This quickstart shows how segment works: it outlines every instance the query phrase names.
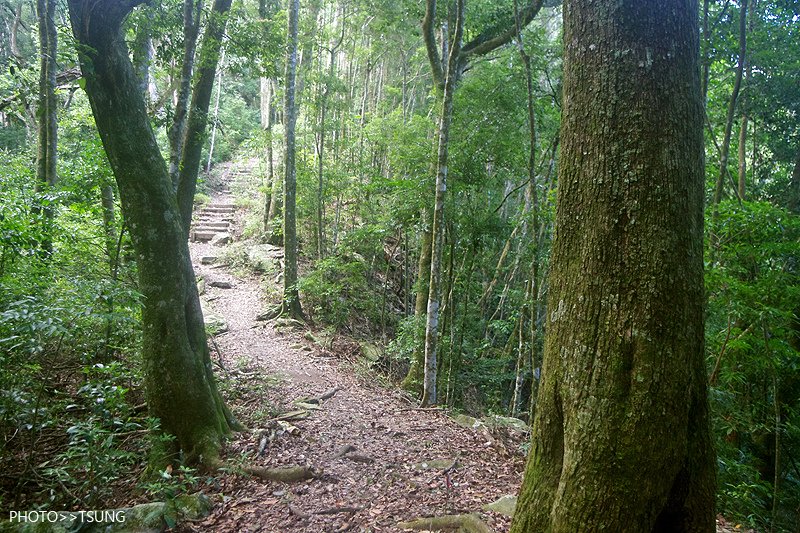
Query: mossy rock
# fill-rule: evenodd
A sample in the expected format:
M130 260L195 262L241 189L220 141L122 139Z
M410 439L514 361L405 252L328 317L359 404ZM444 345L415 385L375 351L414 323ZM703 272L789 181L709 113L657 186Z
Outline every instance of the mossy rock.
M513 517L517 502L517 497L513 495L504 495L494 502L484 505L482 509L489 511L493 511L508 517Z
M492 427L505 427L519 433L530 433L530 426L524 421L518 418L494 415L489 417L485 420L486 424Z
M283 258L283 249L269 244L251 246L247 251L247 260L252 269L258 272L272 272L280 270L280 259Z
M453 421L460 426L465 428L474 429L478 429L486 426L484 423L478 419L464 414L458 414L453 417Z
M361 353L364 359L371 363L377 362L381 357L382 353L380 348L376 345L372 343L364 342L360 342Z

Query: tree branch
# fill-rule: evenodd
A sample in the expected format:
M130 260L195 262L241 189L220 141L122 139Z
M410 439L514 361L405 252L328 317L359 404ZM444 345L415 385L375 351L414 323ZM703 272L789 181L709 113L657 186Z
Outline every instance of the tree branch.
M438 90L443 91L445 82L442 64L434 34L433 24L435 16L436 6L436 0L426 0L426 11L422 23L423 36L432 73L435 86Z
M484 55L506 44L512 40L517 33L517 17L512 17L506 28L498 32L496 28L484 31L474 39L465 45L462 50L462 62L466 63L471 56ZM532 0L519 14L519 20L520 28L525 28L539 12L543 4L543 0Z

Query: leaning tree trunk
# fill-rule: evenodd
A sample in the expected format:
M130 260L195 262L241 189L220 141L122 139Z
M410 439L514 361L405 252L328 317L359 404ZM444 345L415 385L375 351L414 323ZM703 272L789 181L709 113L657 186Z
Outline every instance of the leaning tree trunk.
M198 64L197 80L193 90L182 144L183 152L178 177L177 198L185 236L188 240L191 222L193 205L203 148L207 134L208 113L217 67L221 53L223 37L232 0L214 0L210 20L204 34L197 62Z
M564 4L564 101L556 230L549 284L548 331L531 450L511 532L714 532L715 461L710 437L704 352L703 219L704 183L703 109L699 82L697 0L618 2L569 0Z
M140 0L95 0L90 7L86 0L69 0L70 16L74 35L80 46L80 63L86 82L85 86L100 135L118 185L123 212L128 224L136 253L139 276L139 289L143 296L142 322L143 328L142 350L147 401L151 414L160 419L162 429L176 438L175 444L184 452L188 461L213 465L217 463L221 437L229 432L235 422L223 403L215 385L195 279L175 197L165 164L154 136L120 27L124 18Z
M177 190L179 179L180 164L183 156L184 141L190 100L192 75L194 68L196 47L200 26L200 17L203 9L202 0L184 0L183 12L184 44L183 55L178 93L172 122L168 130L168 138L170 147L169 162L169 172L173 187Z

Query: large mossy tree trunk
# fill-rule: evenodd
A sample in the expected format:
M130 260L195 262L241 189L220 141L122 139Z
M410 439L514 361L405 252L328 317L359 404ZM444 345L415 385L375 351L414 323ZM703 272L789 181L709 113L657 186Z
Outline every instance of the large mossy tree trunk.
M118 185L123 213L127 221L137 258L140 290L143 296L143 336L142 347L147 403L152 415L160 419L162 430L174 436L176 447L183 451L187 460L213 466L217 463L221 438L236 424L222 401L215 385L197 289L175 196L165 162L156 143L139 87L120 28L123 19L140 0L68 0L73 33L80 46L80 62L96 124Z
M715 462L709 428L706 372L704 362L703 212L704 191L703 107L699 82L697 0L621 2L571 0L564 3L564 101L556 229L549 282L548 328L531 450L511 531L515 533L596 531L631 532L714 532Z

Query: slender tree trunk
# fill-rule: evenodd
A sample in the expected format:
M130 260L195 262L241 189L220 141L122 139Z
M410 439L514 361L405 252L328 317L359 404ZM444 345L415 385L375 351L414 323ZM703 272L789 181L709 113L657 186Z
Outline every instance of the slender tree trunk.
M273 122L272 118L273 82L270 78L261 77L261 124L265 132L266 140L267 178L265 195L264 214L263 226L265 235L269 236L271 232L271 222L274 217L274 209L273 205L276 201L273 189L275 178L273 156Z
M210 172L213 159L219 115L221 96L223 84L223 67L225 55L225 51L223 47L221 54L220 61L220 65L217 71L217 79L216 84L217 88L214 106L210 141L207 161L205 167L205 172Z
M203 148L207 133L208 113L217 67L222 50L224 33L232 0L214 0L209 21L203 37L198 59L199 66L193 91L184 134L182 159L179 167L177 197L185 237L188 239L191 223L193 205Z
M426 318L425 343L425 357L422 406L436 405L437 401L437 344L439 313L439 296L441 273L441 263L445 222L444 217L444 204L448 171L449 136L453 110L453 100L455 89L460 77L459 62L463 32L464 0L457 0L457 15L455 32L447 66L439 131L439 146L437 160L437 170L432 231L431 269Z
M792 213L800 215L800 150L798 150L794 164L789 186L789 192L787 206Z
M702 99L704 106L706 105L710 72L711 59L709 50L710 46L711 32L711 28L709 22L709 14L710 0L703 0L702 23L702 40L701 44L702 60L702 66L701 89Z
M101 202L103 213L103 224L106 240L105 250L109 260L109 272L112 273L116 271L115 251L117 239L117 234L115 224L115 215L114 192L112 185L104 185L101 189Z
M185 135L191 92L191 84L194 67L196 49L200 26L200 18L203 7L203 0L184 0L183 15L184 46L179 85L172 124L168 131L168 137L170 149L169 162L169 171L171 180L176 191L178 187L181 163L185 139Z
M737 190L739 199L743 201L746 197L747 154L746 145L748 132L750 107L749 104L750 98L748 94L748 85L752 77L752 72L751 63L749 57L749 51L745 48L744 62L745 66L743 79L744 91L742 101L742 110L740 124L738 151L738 177ZM750 0L749 13L748 11L749 20L747 32L753 34L755 17L757 6L757 0Z
M420 238L420 252L417 267L417 279L415 285L416 294L414 312L415 326L420 328L419 338L420 342L415 344L415 349L410 364L409 370L402 383L403 388L418 394L421 390L424 372L424 328L422 328L426 315L430 281L431 265L432 231L431 233L429 210L423 208L421 215L424 226Z
M529 457L511 531L565 533L584 531L699 533L714 531L715 463L709 427L704 345L703 223L704 179L703 109L699 78L697 0L681 0L628 2L567 0L564 5L564 101L556 228L558 232L552 252L544 363Z
M11 53L17 61L20 67L23 67L27 65L27 59L20 50L18 38L19 34L19 28L22 22L22 11L24 2L19 1L16 6L14 12L14 18L10 30L10 51Z
M740 10L739 39L739 53L735 76L734 85L728 104L728 108L723 139L720 152L720 165L713 198L714 214L716 219L717 206L722 199L725 179L729 175L728 170L728 162L732 132L738 98L742 82L746 52L746 26L747 18L748 0L741 0Z
M296 146L295 131L297 115L297 109L295 100L297 63L299 0L289 0L285 100L285 139L284 218L284 280L282 312L300 319L303 315L297 285L298 278L297 267L298 244L296 230Z
M86 81L85 86L101 138L119 188L124 217L128 220L138 265L139 289L143 296L142 323L142 350L147 401L152 416L159 418L163 431L176 437L175 443L189 462L217 466L221 439L236 423L220 398L215 384L196 284L177 204L166 166L155 139L121 31L121 22L139 1L97 0L89 8L84 0L68 0L73 34L81 47L81 65Z
M41 192L55 186L57 179L57 128L56 67L57 37L55 22L55 0L37 0L37 10L40 51L39 96L37 111L38 119L38 147L36 164L37 170L37 180L36 189ZM46 220L45 236L41 245L45 253L49 254L52 250L52 242L49 235L54 214L52 207L46 204L42 211Z

